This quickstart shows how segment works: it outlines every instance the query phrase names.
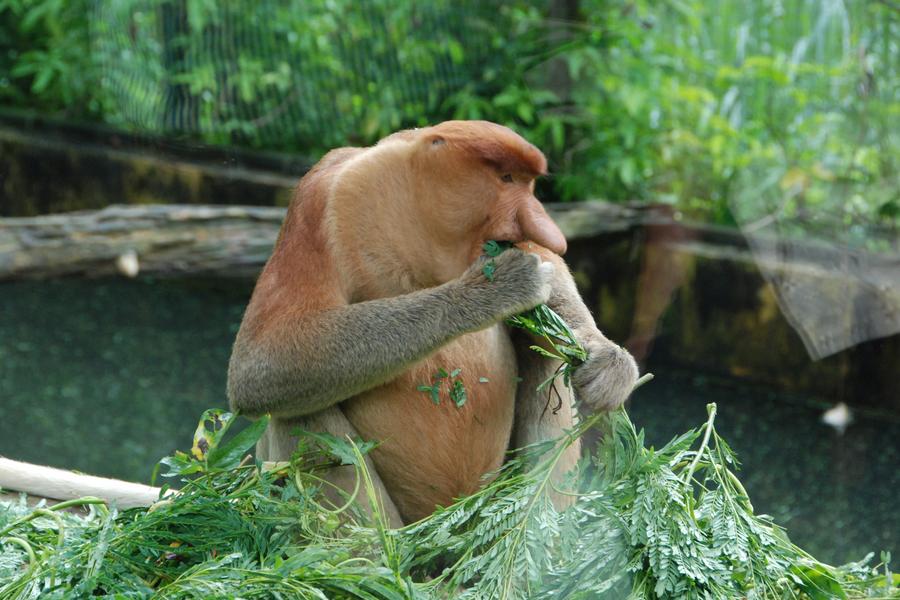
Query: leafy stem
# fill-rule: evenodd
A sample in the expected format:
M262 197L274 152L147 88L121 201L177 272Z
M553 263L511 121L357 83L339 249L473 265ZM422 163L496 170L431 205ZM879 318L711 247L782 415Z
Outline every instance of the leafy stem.
M564 383L569 384L572 371L587 359L587 352L578 340L575 334L561 316L544 303L529 310L505 319L508 326L524 330L546 341L548 348L538 345L533 345L529 348L547 358L558 360L563 363L561 368L538 386L538 391L553 384L558 377L562 376ZM513 246L509 243L490 240L483 245L483 249L489 259L483 268L484 276L492 282L495 268L493 259Z
M701 444L687 470L683 480L685 485L690 485L693 477L694 472L702 456L707 449L710 437L713 430L717 407L716 402L707 404L708 419L704 426L704 435Z

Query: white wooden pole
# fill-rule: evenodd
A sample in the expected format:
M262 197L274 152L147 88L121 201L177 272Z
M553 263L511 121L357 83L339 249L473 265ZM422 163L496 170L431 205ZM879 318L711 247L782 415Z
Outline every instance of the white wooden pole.
M62 501L87 496L99 497L120 508L127 508L149 506L160 498L160 488L124 481L76 473L70 471L16 461L0 457L0 489L26 493L33 496Z

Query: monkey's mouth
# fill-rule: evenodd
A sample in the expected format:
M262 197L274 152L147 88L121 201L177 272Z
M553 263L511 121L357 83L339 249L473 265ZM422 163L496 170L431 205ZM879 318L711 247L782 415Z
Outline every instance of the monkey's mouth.
M493 238L485 239L482 243L482 248L486 244L490 242L494 242L499 245L505 248L512 247L523 240L516 240L509 238L501 238Z
M507 249L512 247L517 243L510 239L494 238L490 238L482 241L478 248L478 256L495 256L497 253L497 248Z

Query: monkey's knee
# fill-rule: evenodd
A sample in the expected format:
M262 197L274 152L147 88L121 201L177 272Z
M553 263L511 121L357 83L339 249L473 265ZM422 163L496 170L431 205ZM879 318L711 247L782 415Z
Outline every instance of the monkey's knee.
M267 460L288 460L297 448L298 438L291 433L298 430L322 433L327 433L340 439L360 439L357 430L338 407L331 407L313 415L295 419L273 419L267 432L266 442L269 453ZM370 517L374 517L376 510L371 506L364 482L359 475L355 466L346 465L329 469L323 476L322 494L325 500L334 508L339 508L350 502L354 502ZM404 526L402 518L370 457L364 456L365 464L379 501L378 513L382 514L390 527L395 528Z

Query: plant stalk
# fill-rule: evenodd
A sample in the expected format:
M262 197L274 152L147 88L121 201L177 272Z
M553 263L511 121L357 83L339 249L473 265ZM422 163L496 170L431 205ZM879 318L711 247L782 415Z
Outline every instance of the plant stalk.
M713 429L713 425L717 411L717 407L716 403L711 403L707 405L708 419L704 426L705 430L704 436L700 446L697 451L694 458L691 463L684 479L684 485L689 485L692 480L694 472L699 462L702 455L708 446L709 440Z

